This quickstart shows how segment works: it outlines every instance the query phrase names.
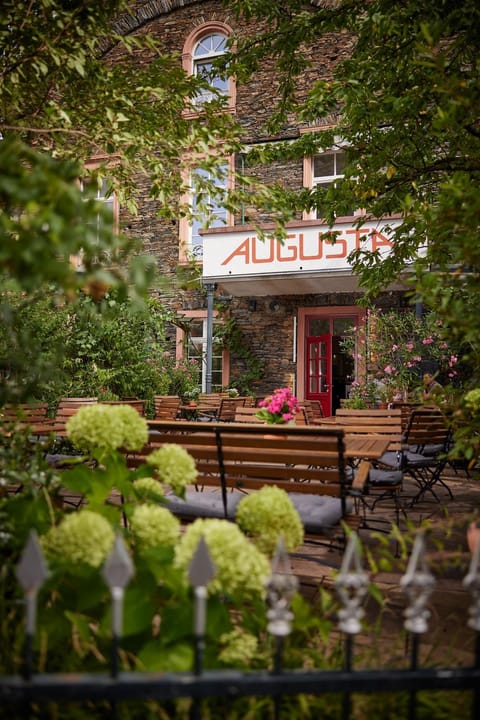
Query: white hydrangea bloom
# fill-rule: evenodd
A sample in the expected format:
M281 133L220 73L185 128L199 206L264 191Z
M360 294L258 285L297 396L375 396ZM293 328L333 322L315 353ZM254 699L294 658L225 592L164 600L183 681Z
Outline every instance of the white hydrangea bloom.
M196 519L186 530L175 549L175 565L187 570L201 537L203 536L216 569L216 574L209 584L209 591L243 598L265 596L265 581L270 573L270 565L268 560L248 539L235 524L222 519Z
M269 487L265 486L260 490L244 497L238 504L236 514L236 521L242 530L250 537L260 550L271 557L275 551L280 535L283 535L285 546L289 552L293 552L303 543L304 535L303 525L299 515L288 495L284 490L274 486Z
M128 405L112 405L92 404L80 408L68 421L66 425L67 435L74 445L83 450L101 449L111 451L122 448L133 451L141 449L146 443L148 439L148 425L146 419L139 415L136 409Z
M171 488L176 495L182 495L187 486L195 483L197 476L195 461L191 455L181 446L171 443L165 443L162 447L152 452L146 459L147 464L155 468L158 477L160 481Z
M104 563L112 548L115 536L114 531L109 522L101 514L84 509L65 516L58 526L52 527L42 539L42 545L48 558L59 560L67 564L74 565L78 563L98 567Z
M180 522L168 509L150 504L136 506L130 519L130 528L140 548L144 548L155 547L160 545L173 546L178 540L180 533Z

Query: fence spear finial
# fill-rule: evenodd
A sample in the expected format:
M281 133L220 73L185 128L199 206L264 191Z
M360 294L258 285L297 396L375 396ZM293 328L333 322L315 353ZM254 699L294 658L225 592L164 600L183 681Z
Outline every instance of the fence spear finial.
M480 632L480 538L476 543L472 554L468 573L463 580L463 585L470 593L472 597L472 604L469 610L469 616L468 625L477 632Z
M195 673L200 675L202 663L202 654L204 641L206 622L206 610L207 586L210 580L214 577L216 570L211 558L206 541L202 535L198 543L188 569L188 577L190 582L194 588L195 598L194 625L195 647Z
M27 541L16 569L16 576L25 594L26 609L25 624L26 629L25 652L25 676L30 679L32 671L32 649L36 623L36 608L38 591L48 577L48 568L35 530L31 530Z
M362 603L368 588L368 577L362 566L359 548L359 540L357 534L352 531L347 544L339 573L335 580L335 586L337 593L343 604L343 608L339 612L339 629L347 635L353 635L359 633L361 629L361 620L364 614Z
M110 590L112 598L112 634L113 638L112 657L112 676L115 677L118 673L118 642L122 632L122 618L123 610L124 590L133 576L134 572L133 564L122 537L119 533L116 536L113 547L102 569L101 574Z
M405 575L400 579L400 585L409 599L409 604L405 611L405 629L414 634L421 634L426 632L428 628L427 621L431 613L426 606L435 584L435 580L428 567L425 556L426 543L424 532L419 532L416 537Z

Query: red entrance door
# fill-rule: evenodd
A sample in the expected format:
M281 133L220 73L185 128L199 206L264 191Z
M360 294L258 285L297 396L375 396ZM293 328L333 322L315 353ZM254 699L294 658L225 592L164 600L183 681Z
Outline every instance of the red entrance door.
M324 334L317 337L307 337L307 344L306 373L306 398L320 401L325 416L330 416L332 413L332 386L331 347L331 334Z

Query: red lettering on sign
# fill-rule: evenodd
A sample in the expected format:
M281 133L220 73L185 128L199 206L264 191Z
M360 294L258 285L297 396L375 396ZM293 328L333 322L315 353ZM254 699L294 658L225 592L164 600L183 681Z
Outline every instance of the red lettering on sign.
M298 249L296 245L281 244L281 243L277 241L277 260L280 262L288 262L296 260L298 253ZM295 239L297 235L288 235L287 238L290 239ZM284 251L290 251L290 255L283 255Z
M238 257L243 257L245 261L245 265L250 263L250 250L249 245L250 239L246 238L222 263L222 265L227 265L233 258Z
M317 240L317 250L313 255L309 255L305 252L304 245L304 237L303 233L299 233L299 259L303 261L319 259L323 258L323 246L322 233L318 233Z
M361 245L361 238L363 237L365 238L368 231L369 230L362 229L352 229L346 230L346 234L349 235L354 235L355 237L355 249L360 249Z
M347 242L344 238L335 237L335 243L331 245L333 247L337 245L341 246L341 251L336 253L325 254L325 259L341 258L345 258L347 255Z
M372 250L374 251L381 247L387 247L392 248L393 244L387 237L377 231L373 231L372 236Z
M266 246L269 242L270 246L269 256L265 258L258 258L256 253L256 249L258 240L255 238L251 238L252 250L252 263L254 264L271 263L274 259L274 247L273 243L277 241L271 238L262 243L262 246Z

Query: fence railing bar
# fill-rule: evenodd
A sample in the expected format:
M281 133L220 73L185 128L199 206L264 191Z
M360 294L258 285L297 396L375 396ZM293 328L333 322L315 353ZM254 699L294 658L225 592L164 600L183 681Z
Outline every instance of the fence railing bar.
M191 673L120 673L114 680L109 674L34 674L29 682L18 676L7 676L0 678L0 702L18 704L25 700L32 702L57 702L108 701L114 699L121 701L158 699L169 700L186 697L201 698L225 696L231 698L243 696L288 695L304 693L318 696L327 693L363 693L393 692L431 690L476 690L480 679L480 668L424 668L416 670L396 669L357 670L353 673L342 670L332 671L284 670L279 676L269 672L206 671L199 677Z

